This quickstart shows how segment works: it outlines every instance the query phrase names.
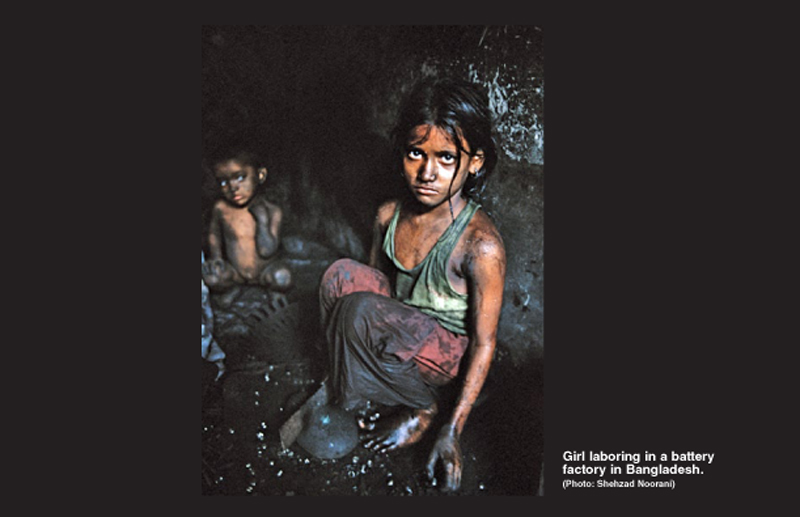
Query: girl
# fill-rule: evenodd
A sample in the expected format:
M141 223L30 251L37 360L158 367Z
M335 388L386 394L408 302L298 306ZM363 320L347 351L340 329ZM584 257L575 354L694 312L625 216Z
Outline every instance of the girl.
M401 174L408 188L405 197L381 204L376 217L369 266L345 258L332 264L321 279L320 294L322 321L330 348L332 400L346 409L362 408L370 402L403 408L388 417L376 415L360 419L363 446L376 451L387 451L417 443L430 426L439 409L438 389L454 380L464 357L463 383L451 414L439 431L427 463L427 475L432 478L438 461L444 468L446 489L455 490L460 486L462 462L459 440L468 416L485 381L492 360L502 300L506 263L504 246L498 230L476 200L497 160L487 97L475 85L445 80L421 82L405 101L392 137Z

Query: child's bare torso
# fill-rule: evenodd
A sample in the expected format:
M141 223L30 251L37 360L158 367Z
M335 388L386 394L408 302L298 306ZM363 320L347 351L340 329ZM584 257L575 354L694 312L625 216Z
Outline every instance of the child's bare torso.
M263 269L269 262L271 257L264 258L259 255L256 244L256 233L258 229L258 223L252 213L245 207L235 207L225 203L219 203L217 207L227 260L248 283L255 283Z

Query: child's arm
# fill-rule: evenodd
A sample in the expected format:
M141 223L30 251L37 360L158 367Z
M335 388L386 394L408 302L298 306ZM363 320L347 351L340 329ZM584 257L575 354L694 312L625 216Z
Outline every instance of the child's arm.
M212 214L209 229L208 245L209 247L209 262L223 259L222 246L223 241L220 223L220 217L218 208L215 206L212 210Z
M454 490L459 488L463 464L459 440L466 421L482 388L490 367L496 345L496 337L503 296L506 265L506 257L502 240L496 231L478 233L473 239L472 249L468 252L464 265L465 276L468 280L470 295L470 310L473 320L468 350L464 365L466 371L463 385L452 414L440 431L427 465L428 477L433 478L436 462L441 460L445 468L447 489Z
M378 210L373 228L372 245L370 251L368 265L379 270L388 275L390 271L390 265L387 258L382 249L385 233L389 223L394 213L397 201L388 201L381 205Z
M262 258L268 258L275 254L278 250L280 242L280 231L282 219L282 210L278 207L269 203L262 198L259 198L248 208L255 218L257 223L256 232L256 245L258 253Z
M208 240L209 250L209 258L201 266L201 270L204 281L210 289L221 287L230 284L238 274L227 264L223 258L223 238L220 220L221 216L217 205L213 208L209 229L209 236Z

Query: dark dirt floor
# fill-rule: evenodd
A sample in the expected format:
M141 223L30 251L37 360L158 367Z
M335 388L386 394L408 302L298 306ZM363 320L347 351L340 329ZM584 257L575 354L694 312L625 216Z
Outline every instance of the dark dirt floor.
M263 306L276 307L273 296L257 288L247 288L229 307L215 306L215 334L228 355L225 374L215 381L216 366L202 361L201 462L202 495L392 495L399 496L432 495L538 495L543 449L543 398L540 368L517 368L495 363L477 405L469 417L461 442L464 464L461 489L453 494L440 491L441 482L427 480L425 465L435 433L429 432L422 441L405 449L379 454L359 446L339 459L318 459L295 443L285 451L281 446L277 429L318 388L325 375L325 363L313 290L299 289L288 295L288 304L277 310L263 310ZM448 414L444 406L434 427ZM308 285L314 285L316 276L311 274Z

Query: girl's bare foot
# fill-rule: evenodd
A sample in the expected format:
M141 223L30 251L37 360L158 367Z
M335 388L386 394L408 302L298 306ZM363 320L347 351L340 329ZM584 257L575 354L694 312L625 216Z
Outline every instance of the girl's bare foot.
M394 414L384 417L360 418L358 424L362 431L361 440L364 447L379 452L385 452L410 445L419 441L433 420L438 410L434 403L431 407L421 409L405 408Z

